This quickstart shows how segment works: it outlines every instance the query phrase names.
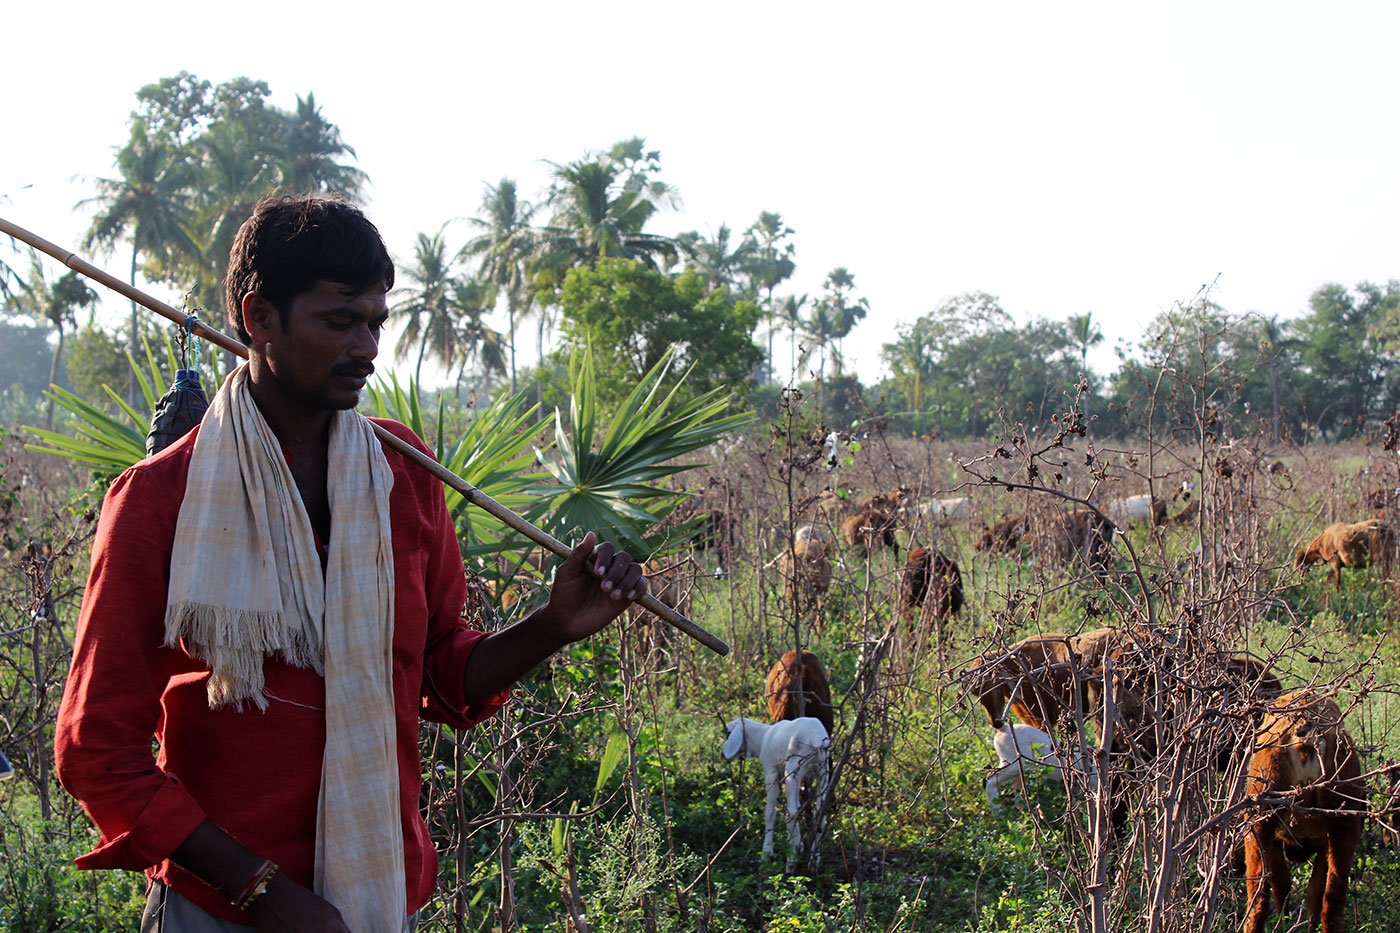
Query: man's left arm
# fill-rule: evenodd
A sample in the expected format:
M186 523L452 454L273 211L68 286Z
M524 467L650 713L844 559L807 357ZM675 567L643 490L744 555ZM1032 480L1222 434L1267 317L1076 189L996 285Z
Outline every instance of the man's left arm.
M480 703L508 688L560 648L589 637L613 621L648 589L640 565L608 543L597 544L596 535L590 531L557 570L548 603L521 621L483 639L469 656L463 682L468 702Z

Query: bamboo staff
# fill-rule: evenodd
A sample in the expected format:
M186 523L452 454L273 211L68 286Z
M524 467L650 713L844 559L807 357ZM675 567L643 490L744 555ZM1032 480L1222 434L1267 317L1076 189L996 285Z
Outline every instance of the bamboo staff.
M78 272L154 312L188 328L191 333L246 360L249 350L237 340L181 312L52 243L0 217L0 231L45 253ZM539 545L562 557L567 557L571 551L570 547L495 500L430 457L377 424L370 422L378 438L458 492L470 503L486 511ZM721 656L727 655L730 649L726 643L663 603L649 592L635 602Z

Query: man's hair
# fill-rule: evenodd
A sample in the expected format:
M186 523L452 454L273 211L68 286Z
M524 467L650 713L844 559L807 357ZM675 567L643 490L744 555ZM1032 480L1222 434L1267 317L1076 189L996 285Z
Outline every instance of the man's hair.
M226 284L228 321L245 344L252 340L243 324L241 305L244 295L256 292L278 309L284 328L293 298L323 280L345 285L352 298L377 285L392 289L396 271L378 230L357 207L339 197L274 192L258 202L251 217L238 230L230 253Z

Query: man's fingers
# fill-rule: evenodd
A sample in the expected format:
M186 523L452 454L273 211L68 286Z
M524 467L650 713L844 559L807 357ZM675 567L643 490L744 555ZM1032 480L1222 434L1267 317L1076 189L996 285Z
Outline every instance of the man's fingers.
M573 549L560 567L561 571L565 567L577 571L582 571L595 549L596 535L590 531L584 537Z

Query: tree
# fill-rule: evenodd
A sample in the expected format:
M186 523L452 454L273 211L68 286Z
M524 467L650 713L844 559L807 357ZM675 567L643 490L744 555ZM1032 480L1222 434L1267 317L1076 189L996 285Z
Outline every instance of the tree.
M457 303L457 294L461 283L455 275L444 237L445 227L432 235L418 233L413 261L404 270L404 277L412 286L407 295L390 309L391 314L406 320L396 347L397 359L404 359L416 343L418 350L414 379L415 383L421 383L421 367L426 356L433 358L450 371L459 358L462 343L459 328L460 307Z
M731 249L732 230L726 225L721 225L713 240L707 240L695 230L680 234L675 239L687 254L686 268L697 272L703 277L710 288L733 287L742 274L757 247L753 240L746 237Z
M1081 371L1088 375L1087 358L1088 349L1103 342L1104 336L1098 325L1093 319L1093 312L1087 312L1083 314L1072 315L1068 318L1067 325L1070 333L1075 341L1080 347Z
M674 193L667 185L651 177L659 167L659 152L642 152L640 138L617 143L611 151L566 164L551 163L554 179L546 201L553 212L549 225L536 232L539 238L538 267L553 284L561 283L568 270L579 265L593 265L607 257L634 259L656 268L658 259L675 262L678 246L673 238L645 233L643 229L664 202L674 202Z
M481 207L481 216L471 219L470 223L482 232L463 247L461 256L478 259L478 275L493 288L492 302L501 297L505 299L508 321L509 372L512 392L517 389L516 326L518 316L533 304L533 295L528 274L530 261L536 250L537 239L530 225L535 209L529 202L519 199L515 180L504 178L494 186L487 186ZM540 354L542 360L544 348L541 339Z
M795 272L796 266L793 257L796 247L789 241L795 232L785 225L779 213L764 211L746 232L746 240L754 243L743 263L742 272L747 280L749 292L759 301L768 339L768 369L770 376L774 372L773 349L773 336L782 327L778 320L785 309L779 309L774 300L774 289Z
M113 408L102 386L120 386L125 382L132 370L120 339L93 324L88 324L77 329L68 345L66 369L73 393L98 408Z
M824 283L822 296L817 302L805 323L805 330L820 352L820 361L817 373L819 388L818 407L823 408L824 397L821 385L825 378L828 353L835 366L835 375L839 378L842 373L844 362L840 344L852 330L857 321L864 318L868 311L868 302L863 298L853 300L849 293L854 286L854 278L846 268L838 267L829 273Z
M470 278L456 281L453 300L459 316L457 394L460 400L463 377L468 366L474 359L480 366L484 380L494 373L504 375L506 371L507 346L503 334L486 325L485 317L492 309L493 288L483 281Z
M1315 290L1309 300L1309 311L1295 322L1300 364L1304 370L1305 398L1313 401L1308 411L1310 421L1320 433L1340 436L1362 430L1368 418L1395 410L1397 386L1387 380L1393 357L1387 350L1383 327L1400 303L1400 283L1393 283L1385 290L1365 281L1357 286L1354 295L1340 284L1327 284Z
M36 316L45 320L54 327L56 336L51 354L48 383L53 386L59 383L66 325L76 324L75 312L80 308L93 306L99 297L84 281L76 271L68 271L51 285L44 278L42 267L35 257L27 293L34 304ZM51 430L54 404L51 397L46 408L45 426Z
M774 310L768 332L770 352L770 371L772 336L779 330L785 330L789 333L790 353L790 373L792 378L796 378L798 339L804 325L803 308L807 305L808 295L804 294L800 296L790 295L777 302L772 302Z
M594 268L578 267L567 275L560 296L565 332L573 348L589 348L595 360L600 399L615 401L625 398L633 386L669 352L675 353L675 365L692 372L686 381L687 391L702 392L721 387L744 393L763 354L751 338L758 319L758 306L746 299L735 299L725 288L709 289L701 275L691 270L673 278L636 260L602 258Z
M98 210L85 237L84 246L110 254L121 239L129 240L131 247L130 283L135 286L139 263L143 256L153 259L175 249L197 254L198 249L187 232L192 215L191 178L189 163L179 151L167 142L151 136L140 118L133 120L129 141L116 154L116 177L95 179L99 194L80 202L80 207L95 205ZM137 303L131 303L130 350L136 355L139 327ZM128 379L128 399L135 401L137 387L134 374Z
M303 98L298 95L295 110L286 115L280 151L276 160L283 186L298 192L337 192L357 200L367 177L363 171L338 161L346 156L356 158L356 151L343 141L338 128L324 119L312 93Z

